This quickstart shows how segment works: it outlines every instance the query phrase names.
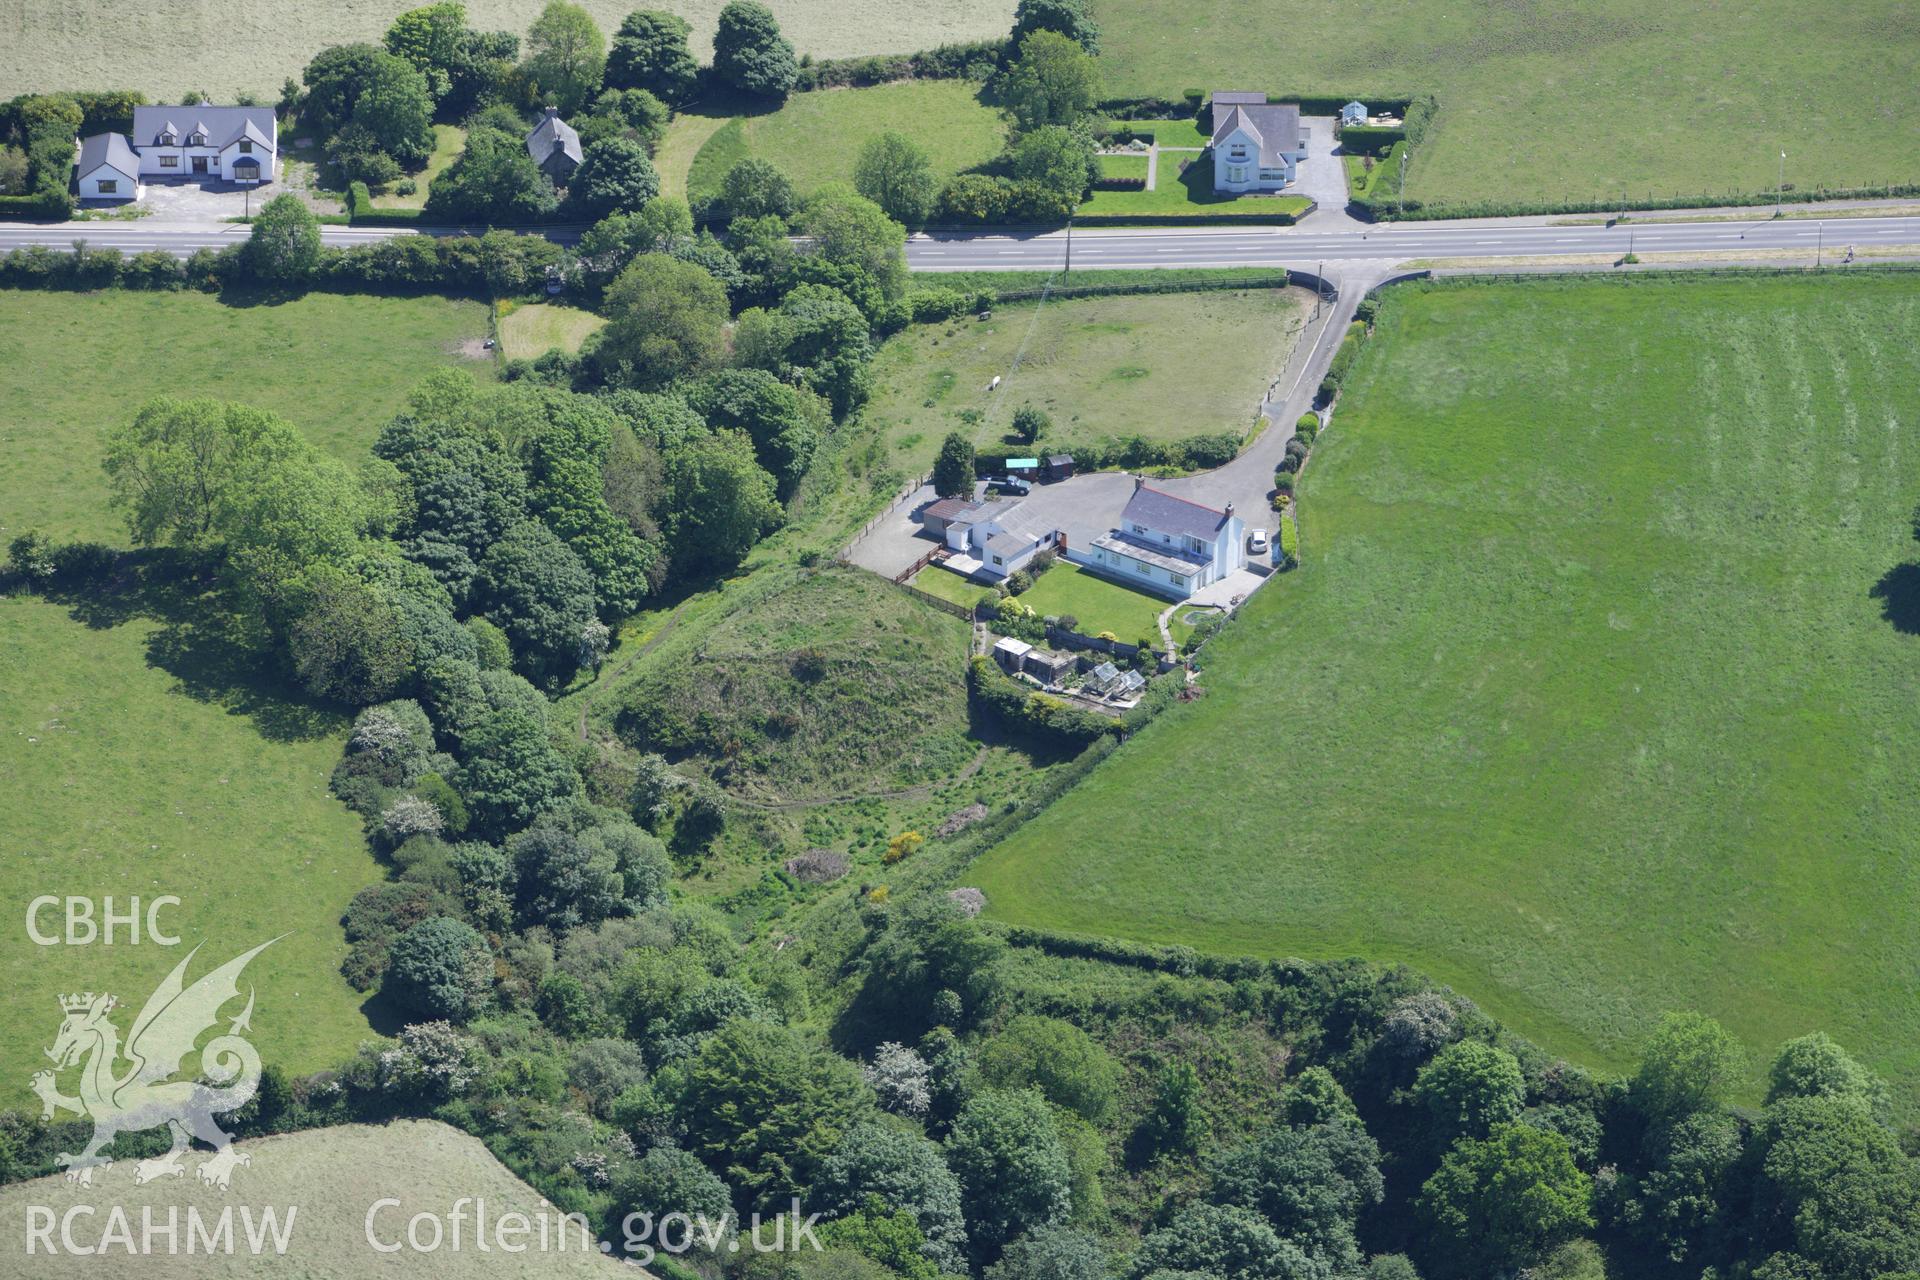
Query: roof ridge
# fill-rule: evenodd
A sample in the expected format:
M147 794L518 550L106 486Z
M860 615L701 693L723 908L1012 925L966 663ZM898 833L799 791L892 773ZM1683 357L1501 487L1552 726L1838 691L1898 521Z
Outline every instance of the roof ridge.
M1224 510L1210 506L1152 486L1141 481L1140 490L1147 492L1206 511L1224 518L1227 514Z

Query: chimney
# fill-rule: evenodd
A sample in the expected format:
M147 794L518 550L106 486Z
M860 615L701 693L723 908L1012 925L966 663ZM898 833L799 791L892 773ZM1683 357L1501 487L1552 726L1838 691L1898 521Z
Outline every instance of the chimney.
M1230 501L1225 505L1225 514L1229 516L1233 515L1235 508L1234 503Z
M553 119L557 118L559 114L557 106L549 105L544 108L544 116L548 119Z
M1137 474L1134 478L1135 488L1134 490L1137 494L1144 486L1144 477Z

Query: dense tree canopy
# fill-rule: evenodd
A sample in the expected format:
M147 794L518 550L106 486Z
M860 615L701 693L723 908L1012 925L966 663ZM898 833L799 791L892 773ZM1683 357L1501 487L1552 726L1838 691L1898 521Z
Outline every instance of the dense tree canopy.
M569 182L566 205L569 215L584 221L596 221L609 215L636 213L659 193L660 182L644 144L618 136L593 142L584 148L582 163Z
M975 1094L956 1118L948 1144L948 1161L961 1183L969 1231L978 1256L992 1258L1007 1242L1032 1229L1065 1221L1070 1213L1072 1172L1068 1155L1051 1112L1039 1094L1026 1090L988 1090Z
M263 280L292 284L311 278L318 266L322 246L317 217L298 196L287 192L268 201L257 216L249 233L248 253L252 270Z
M714 40L713 72L722 82L753 96L784 99L795 84L799 70L792 45L781 35L778 23L769 9L753 0L730 0L720 12Z
M1043 28L1021 38L1016 59L1004 75L1001 97L1023 128L1074 123L1092 111L1100 98L1101 78L1096 61L1074 38Z
M1591 1182L1575 1165L1564 1137L1526 1124L1508 1123L1496 1125L1485 1139L1466 1138L1453 1148L1422 1190L1416 1205L1427 1234L1421 1247L1431 1274L1447 1276L1480 1277L1538 1263L1560 1244L1592 1227Z
M590 349L591 358L607 381L620 385L657 388L685 375L699 373L717 363L723 351L724 330L731 313L725 291L708 271L665 254L651 253L636 257L607 288L605 310L609 322Z
M437 915L409 928L393 945L382 991L401 1008L425 1018L462 1022L477 1012L486 999L491 981L491 957L483 938L464 921Z
M1051 31L1075 40L1091 55L1099 52L1099 27L1088 10L1086 0L1019 0L1015 10L1015 20L1010 40L1017 49L1028 35L1036 31Z
M1519 1065L1509 1051L1479 1041L1460 1041L1442 1050L1420 1073L1413 1090L1413 1100L1427 1113L1432 1140L1442 1147L1459 1138L1484 1138L1496 1127L1517 1118L1524 1102L1525 1084Z
M613 39L605 74L606 83L616 89L643 89L670 103L680 102L694 87L700 70L689 47L690 24L675 13L657 10L638 10L625 17Z
M573 112L599 91L606 60L606 41L587 9L568 0L550 0L530 28L526 42L527 58L522 67L536 101L558 106L563 114Z
M553 186L529 156L521 135L489 127L471 129L461 155L432 183L426 206L427 215L439 221L510 225L537 221L554 211L558 202Z
M686 1075L685 1103L690 1122L689 1145L732 1184L743 1204L785 1205L784 1196L797 1189L804 1197L821 1165L851 1123L871 1105L871 1096L855 1067L791 1029L749 1018L727 1023L703 1044Z
M870 275L888 299L903 297L906 287L905 230L872 201L845 187L827 187L810 197L794 218L795 229L812 240L812 251L826 261L856 267Z
M577 666L584 629L595 617L592 579L577 555L540 521L524 520L511 527L490 547L480 562L474 595L489 619L501 628L514 648L517 666L533 680L560 680Z
M669 451L665 462L671 499L665 520L674 563L686 572L725 571L738 565L761 536L779 526L783 517L773 478L761 467L752 440L742 432L722 430L708 439L688 441Z
M891 217L909 228L921 227L932 213L939 187L939 181L924 150L903 134L888 129L869 138L862 145L855 163L854 184L859 193L875 203Z

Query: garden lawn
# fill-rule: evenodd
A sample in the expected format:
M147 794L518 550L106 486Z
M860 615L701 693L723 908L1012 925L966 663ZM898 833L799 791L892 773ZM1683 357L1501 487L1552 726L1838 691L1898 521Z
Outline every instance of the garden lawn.
M1300 292L1268 289L1083 298L999 307L986 322L970 316L911 328L885 342L875 362L875 393L865 413L883 428L897 467L914 475L926 470L946 433L957 429L987 453L1022 447L1008 437L1011 416L1018 406L1031 403L1049 413L1054 426L1037 447L1046 452L1070 452L1078 441L1137 435L1165 441L1198 434L1249 431L1263 392L1289 353L1304 312ZM986 390L996 374L1005 378L999 391ZM1204 374L1195 359L1206 352Z
M964 81L907 81L867 88L825 90L795 94L776 112L740 117L709 137L692 163L686 186L693 196L716 194L727 170L744 157L759 157L776 163L803 196L829 183L851 183L860 146L869 138L889 129L913 139L928 155L934 172L942 179L990 160L1001 151L1006 129L1005 116L979 102L977 86Z
M928 594L971 609L984 597L995 594L993 588L937 565L929 565L922 569L909 581L909 585Z
M1145 153L1120 155L1102 155L1098 157L1098 164L1102 178L1127 178L1144 180L1147 176L1148 168L1148 158Z
M1140 592L1062 560L1037 578L1032 587L1017 598L1042 616L1072 615L1079 623L1075 629L1088 636L1110 631L1118 640L1131 644L1143 638L1152 638L1156 649L1159 645L1156 619L1173 601Z
M1236 953L1403 962L1457 988L1548 1049L1600 1067L1624 1067L1663 1010L1702 1009L1763 1056L1789 1037L1824 1028L1893 1080L1909 1114L1920 1077L1920 1004L1916 1004L1920 728L1920 549L1912 530L1920 476L1920 276L1911 275L1490 285L1393 293L1300 489L1303 566L1256 596L1208 648L1205 699L1167 711L1072 792L967 871L1003 921ZM1258 763L1244 794L1162 787L1167 761Z
M316 443L356 466L412 386L437 364L459 363L486 375L487 310L479 303L434 297L391 298L313 293L282 303L249 295L110 291L87 293L0 291L0 402L10 407L0 417L0 541L32 528L60 538L89 538L125 545L125 523L107 506L108 488L100 466L102 433L155 396L207 396L243 402L284 415Z
M1516 5L1503 0L1421 0L1357 11L1341 4L1291 8L1280 22L1266 0L1224 0L1208 6L1169 5L1163 0L1093 0L1108 95L1179 98L1185 89L1246 88L1281 94L1435 94L1441 108L1435 126L1409 167L1407 197L1442 203L1688 194L1715 197L1774 188L1781 150L1788 156L1784 180L1802 188L1920 181L1920 119L1897 94L1863 92L1863 86L1912 84L1916 73L1911 7L1903 0L1866 0L1858 5L1762 0L1732 10L1711 0L1600 0L1578 5Z
M346 723L245 679L214 634L187 621L166 588L115 594L93 591L71 606L22 595L0 598L0 774L7 799L0 807L0 896L13 905L14 919L0 937L0 1020L15 1030L0 1045L0 1109L32 1102L27 1082L59 1025L58 995L77 990L110 991L135 1010L194 945L205 944L189 979L272 937L287 934L250 964L246 979L259 993L252 1024L263 1061L297 1075L339 1063L371 1032L362 1002L337 971L347 948L338 921L355 891L382 878L354 816L328 793L328 775L341 750ZM48 894L104 900L177 895L181 905L163 910L159 923L181 946L129 945L123 930L111 945L38 947L24 931L27 902ZM43 931L61 932L57 907L40 918Z
M1160 148L1183 148L1204 149L1211 139L1200 132L1196 120L1190 117L1185 119L1124 121L1115 123L1115 129L1127 129L1138 135L1151 135Z
M605 325L606 319L590 311L557 303L522 304L504 312L498 322L499 341L504 355L510 359L536 357L555 347L576 354L587 337Z
M1302 196L1232 195L1217 193L1213 188L1213 166L1198 153L1176 151L1159 154L1154 189L1138 191L1095 191L1079 208L1076 217L1098 216L1145 220L1225 219L1285 223L1303 215L1313 202Z

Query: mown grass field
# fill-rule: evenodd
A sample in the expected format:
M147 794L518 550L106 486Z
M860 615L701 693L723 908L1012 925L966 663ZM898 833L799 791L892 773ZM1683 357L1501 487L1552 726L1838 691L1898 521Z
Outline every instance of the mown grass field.
M855 89L825 90L793 95L777 112L738 116L708 137L692 161L686 181L690 195L714 195L731 165L750 156L770 160L783 170L802 196L832 182L851 183L859 149L867 139L890 129L910 137L926 151L934 171L943 178L986 162L1002 150L1007 118L979 101L977 87L965 81L918 81Z
M242 401L283 415L321 446L356 465L412 385L434 364L457 362L484 369L487 312L480 303L434 298L374 298L315 293L282 303L242 296L114 291L90 294L8 290L0 300L0 432L0 541L32 528L60 538L87 538L125 545L125 524L108 506L108 489L100 467L102 434L156 395L205 396Z
M1817 1027L1851 1045L1911 1098L1920 1078L1919 936L1911 926L1920 877L1913 761L1920 756L1920 549L1912 529L1920 472L1920 276L1481 286L1398 296L1392 303L1300 485L1304 566L1259 594L1209 649L1205 699L1167 712L1066 797L967 872L1003 920L1232 952L1402 961L1458 988L1549 1049L1618 1068L1664 1009L1699 1008L1721 1019L1758 1053ZM1170 761L1248 765L1236 790L1164 788Z
M176 101L189 89L223 95L249 90L272 102L286 76L297 77L316 52L329 45L364 41L378 43L395 16L415 6L412 0L335 0L325 5L289 5L279 0L241 0L227 5L161 12L107 0L12 0L0 9L0 87L7 94L85 87L140 88L154 101ZM783 31L801 53L822 57L908 52L951 42L998 38L1011 28L1013 0L937 0L908 6L875 0L785 0L774 9ZM465 6L471 27L512 32L523 37L543 6L530 0L470 0ZM666 0L657 7L676 12L692 23L694 52L704 61L710 56L712 34L724 0ZM584 5L608 38L635 5L630 0L584 0Z
M1407 196L1428 201L1531 200L1772 190L1780 151L1788 152L1785 180L1804 188L1920 180L1920 121L1899 96L1870 87L1912 83L1916 77L1914 15L1905 0L1871 0L1855 5L1764 0L1733 8L1703 0L1602 0L1580 5L1516 5L1500 0L1421 0L1393 7L1309 6L1289 10L1281 23L1262 0L1229 0L1203 7L1169 5L1160 0L1094 0L1109 95L1179 97L1186 89L1253 88L1279 93L1435 93L1442 107L1437 125L1409 169Z
M401 194L390 189L375 198L374 203L377 208L423 208L430 193L432 182L452 164L463 153L466 139L466 131L457 125L437 124L433 126L435 140L434 149L425 166L418 174L410 175L415 184L415 190L410 194Z
M960 430L988 452L1015 447L1008 434L1014 409L1029 403L1046 411L1054 423L1041 448L1070 451L1077 441L1134 435L1167 440L1203 433L1248 431L1267 383L1284 362L1304 315L1301 292L1271 289L1102 297L1002 306L984 323L970 316L909 329L883 345L874 365L876 391L866 412L869 421L883 424L895 465L915 475L929 465L947 431ZM999 391L987 390L996 374L1005 379Z
M578 352L585 339L607 323L603 317L584 309L550 302L518 305L505 312L498 321L499 343L506 358L535 358L556 347L569 352Z
M190 600L156 580L57 604L28 596L0 597L0 720L0 886L17 915L0 940L0 1019L15 1030L0 1045L0 1108L34 1102L26 1084L60 1025L59 994L79 990L110 991L135 1010L193 945L205 943L190 978L284 932L247 970L259 997L252 1023L263 1060L298 1073L335 1065L371 1034L363 1000L337 972L346 950L338 919L356 890L382 877L354 816L328 794L328 777L345 737L346 723L249 678L218 638L196 624ZM123 931L112 945L38 947L22 923L27 903L43 893L100 900L173 894L182 900L160 918L181 946L129 945ZM42 931L61 932L58 909L43 914Z
M578 1228L569 1228L568 1251L557 1249L559 1220L540 1195L501 1164L479 1140L437 1121L403 1120L384 1126L350 1125L250 1140L239 1145L251 1161L234 1172L230 1191L203 1186L193 1174L135 1185L135 1162L125 1160L97 1173L92 1189L71 1185L58 1176L13 1184L0 1191L0 1213L17 1224L26 1222L29 1206L45 1206L64 1216L70 1207L99 1205L96 1215L76 1214L76 1243L99 1243L110 1205L123 1207L138 1239L144 1212L162 1227L177 1212L180 1246L170 1252L162 1234L132 1266L61 1250L40 1250L25 1275L78 1278L130 1273L159 1280L215 1280L275 1273L325 1280L359 1280L363 1277L511 1277L518 1280L633 1275L583 1241ZM514 1211L525 1215L537 1233L542 1212L547 1215L550 1247L541 1250L536 1233L516 1242L528 1246L518 1253L477 1249L470 1205L457 1251L446 1216L461 1197L484 1198L489 1224ZM382 1252L368 1245L368 1213L385 1197L403 1202L378 1208L372 1220L373 1237L384 1245L404 1240L409 1219L422 1212L438 1217L446 1233L439 1250ZM241 1206L257 1221L271 1207L284 1227L289 1206L295 1211L285 1255L251 1256L246 1245ZM235 1249L230 1253L186 1249L190 1208L211 1232L224 1211L232 1210ZM6 1265L23 1256L25 1241L16 1234L1 1247ZM205 1153L203 1148L182 1160L191 1169ZM435 1238L424 1223L418 1237L425 1244Z

